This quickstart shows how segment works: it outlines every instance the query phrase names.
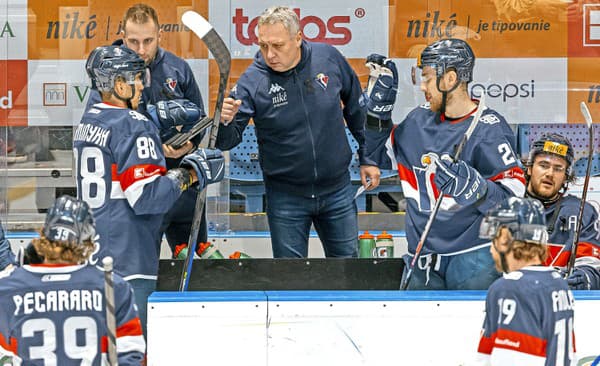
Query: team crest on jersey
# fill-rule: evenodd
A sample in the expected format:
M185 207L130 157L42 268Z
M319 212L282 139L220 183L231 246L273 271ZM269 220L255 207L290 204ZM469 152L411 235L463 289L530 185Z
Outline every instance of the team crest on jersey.
M271 95L273 106L275 108L276 108L287 105L288 104L287 95L287 91L281 86L277 83L271 83L270 88L268 94Z
M328 78L328 76L322 73L320 73L316 75L315 79L320 86L325 90L326 90L328 83L329 76Z
M177 80L172 78L167 78L165 84L164 82L164 86L170 90L172 92L174 92L177 85Z
M488 115L481 116L479 120L479 121L483 123L492 125L500 122L500 119L494 114L486 114Z

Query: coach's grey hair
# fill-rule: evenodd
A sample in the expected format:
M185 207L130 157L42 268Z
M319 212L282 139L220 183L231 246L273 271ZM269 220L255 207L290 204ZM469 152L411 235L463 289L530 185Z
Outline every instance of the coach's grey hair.
M260 26L266 24L272 25L278 23L282 23L285 29L287 29L290 35L291 36L295 36L300 29L299 19L297 15L290 7L284 6L274 6L265 10L260 16L258 20L258 25Z

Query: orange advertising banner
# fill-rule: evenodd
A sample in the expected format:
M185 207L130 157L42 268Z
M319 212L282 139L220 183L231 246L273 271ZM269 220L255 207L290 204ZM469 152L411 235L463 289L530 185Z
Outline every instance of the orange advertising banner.
M568 63L568 83L567 108L568 110L567 119L569 123L586 123L580 111L580 102L586 102L593 118L594 122L600 122L600 69L598 66L598 59L589 57L583 58L570 57Z
M0 60L0 75L7 76L0 78L0 126L28 126L28 65L27 60Z
M28 59L86 59L90 51L99 46L110 44L121 37L122 19L126 9L133 4L126 2L91 0L30 0L28 11L36 20L28 25ZM157 11L162 30L161 41L161 46L170 51L185 58L207 58L207 50L197 37L191 37L191 33L180 21L181 15L188 10L194 10L207 17L208 11L208 1L180 0L166 1L162 0L150 0L145 2Z
M396 58L415 58L425 46L441 38L458 38L467 40L474 50L477 57L493 58L528 57L567 57L567 4L561 0L535 0L523 1L501 0L468 0L454 1L450 0L420 1L390 0L389 19L390 26L389 37L390 56Z

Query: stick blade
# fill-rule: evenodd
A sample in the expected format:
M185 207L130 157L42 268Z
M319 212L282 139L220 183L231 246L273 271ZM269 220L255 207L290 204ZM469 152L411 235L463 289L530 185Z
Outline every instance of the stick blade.
M213 28L211 24L202 16L196 12L191 10L186 12L181 16L182 23L193 31L199 38L204 38L207 33Z
M592 119L590 112L586 103L585 102L581 102L580 104L580 108L582 115L583 115L586 122L588 128L591 127L593 122Z

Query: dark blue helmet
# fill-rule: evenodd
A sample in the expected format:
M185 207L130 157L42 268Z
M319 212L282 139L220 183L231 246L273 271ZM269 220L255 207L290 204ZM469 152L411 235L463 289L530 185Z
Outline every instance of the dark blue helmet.
M473 70L475 62L475 56L470 46L465 41L458 39L442 39L427 46L422 52L417 62L417 66L422 69L426 66L432 67L436 70L436 74L438 78L444 75L449 69L453 69L457 72L459 80L463 82L471 82L473 78Z
M501 227L507 227L510 231L514 240L525 241L540 244L546 244L548 237L546 227L546 223L543 205L537 199L514 197L510 197L489 210L481 223L479 237L485 239L493 239Z
M145 63L143 59L133 51L125 47L113 46L101 46L92 51L89 56L86 63L86 70L92 81L92 85L98 90L102 92L110 92L114 87L116 78L121 77L129 84L133 84L137 75L141 73L144 85L148 85L149 79Z
M567 175L571 175L574 158L574 150L569 140L560 134L552 133L546 133L532 144L528 159L528 164L532 165L536 156L542 153L556 155L566 160L567 166Z
M44 236L51 241L65 242L69 243L80 244L87 240L93 240L95 236L95 230L94 221L91 210L86 202L67 195L63 195L55 200L54 204L48 211L43 230Z

